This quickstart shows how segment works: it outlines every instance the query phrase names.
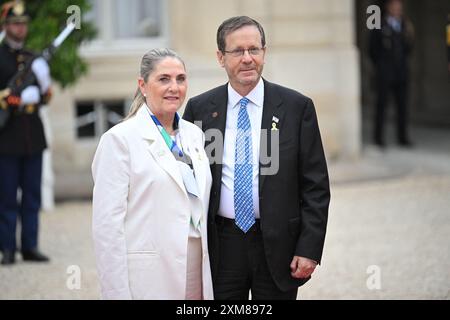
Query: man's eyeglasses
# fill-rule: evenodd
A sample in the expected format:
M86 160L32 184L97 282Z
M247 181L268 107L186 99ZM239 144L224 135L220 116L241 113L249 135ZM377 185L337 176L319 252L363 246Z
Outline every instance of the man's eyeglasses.
M222 52L227 53L234 57L240 57L244 55L246 50L252 56L257 56L261 54L263 52L264 48L252 48L248 49L236 49L231 51L227 51L225 50Z

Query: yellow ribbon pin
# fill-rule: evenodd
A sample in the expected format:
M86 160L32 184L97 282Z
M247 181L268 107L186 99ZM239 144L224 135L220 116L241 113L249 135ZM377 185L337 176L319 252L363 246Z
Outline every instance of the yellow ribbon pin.
M277 125L274 121L272 124L272 126L271 130L273 131L277 131L278 130Z

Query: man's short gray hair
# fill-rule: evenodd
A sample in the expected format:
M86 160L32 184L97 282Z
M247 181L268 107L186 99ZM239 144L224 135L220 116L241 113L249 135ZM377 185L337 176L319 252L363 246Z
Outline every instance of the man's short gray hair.
M263 27L255 20L247 16L237 16L228 19L223 22L219 27L217 31L217 45L219 50L223 53L226 49L226 45L225 40L226 36L235 31L245 26L255 26L259 30L261 37L261 43L262 47L265 47L266 43L265 39L265 35Z

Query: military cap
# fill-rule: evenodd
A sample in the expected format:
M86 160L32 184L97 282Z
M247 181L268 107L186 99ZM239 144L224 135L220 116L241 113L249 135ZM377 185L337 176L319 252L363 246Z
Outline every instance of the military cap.
M2 7L0 21L2 23L9 23L28 22L29 20L29 16L26 10L25 5L23 1L12 1L5 3Z

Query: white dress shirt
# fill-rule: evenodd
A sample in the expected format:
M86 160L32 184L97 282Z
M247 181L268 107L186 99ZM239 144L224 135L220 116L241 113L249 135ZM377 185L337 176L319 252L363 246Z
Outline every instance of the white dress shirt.
M388 16L387 19L388 24L390 25L393 30L397 32L401 32L402 30L402 25L401 20L391 16Z
M218 215L228 218L235 219L234 200L234 174L235 152L236 137L238 116L240 105L239 101L244 97L239 94L228 83L228 100L226 122L224 141L224 149L222 163L221 195ZM253 206L256 218L260 218L259 205L259 177L258 179L259 167L260 137L264 98L264 83L261 78L255 88L245 97L250 100L246 107L250 119L252 135L252 143L253 187Z

